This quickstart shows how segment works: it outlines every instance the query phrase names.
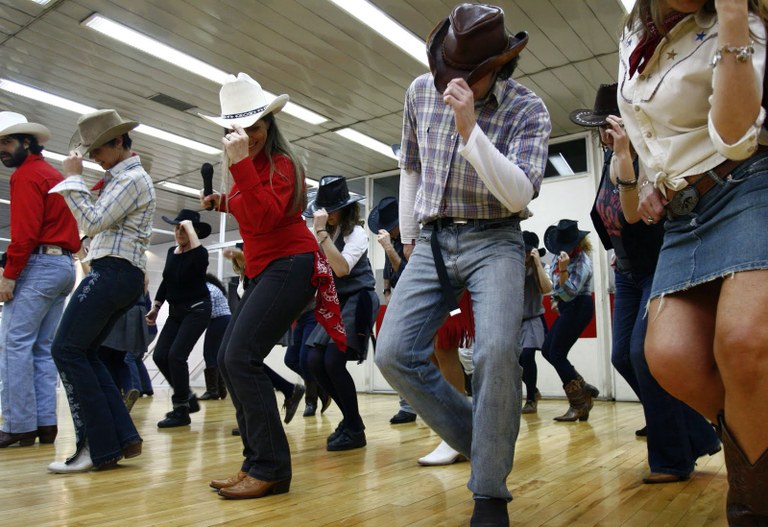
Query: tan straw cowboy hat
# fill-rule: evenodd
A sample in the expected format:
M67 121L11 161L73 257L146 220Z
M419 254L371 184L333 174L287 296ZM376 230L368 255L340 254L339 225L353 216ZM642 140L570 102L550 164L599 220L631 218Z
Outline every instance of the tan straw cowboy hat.
M199 116L224 128L232 130L236 124L244 128L248 128L269 113L277 114L289 100L289 96L285 94L277 96L273 101L267 103L267 97L259 83L246 74L241 72L237 77L230 75L221 87L220 93L221 117L208 116L198 113Z
M0 137L16 134L27 134L35 136L39 144L44 144L49 139L51 134L47 127L40 124L28 122L25 116L16 112L6 111L0 112Z
M139 126L138 122L121 118L114 109L104 109L83 115L79 118L77 124L78 128L73 135L70 141L69 150L77 152L84 156L89 152L122 135Z

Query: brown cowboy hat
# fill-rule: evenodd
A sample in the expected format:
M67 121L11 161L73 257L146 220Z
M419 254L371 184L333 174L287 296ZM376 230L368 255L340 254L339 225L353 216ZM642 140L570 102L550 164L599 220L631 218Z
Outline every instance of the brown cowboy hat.
M92 150L99 147L139 126L139 122L124 119L113 109L104 109L83 115L79 118L77 124L78 128L73 135L70 141L69 150L77 152L84 156Z
M606 118L610 115L620 116L617 99L617 83L611 84L602 84L598 89L593 109L582 109L576 110L570 113L569 117L571 121L578 125L588 127L594 127L605 126L607 122Z
M427 41L427 51L429 63L437 91L443 93L449 81L455 78L463 78L470 86L491 72L507 63L518 55L527 44L528 36L527 32L520 32L513 36L507 34L504 25L504 13L500 7L489 5L464 3L456 6L448 17L441 21L431 32Z

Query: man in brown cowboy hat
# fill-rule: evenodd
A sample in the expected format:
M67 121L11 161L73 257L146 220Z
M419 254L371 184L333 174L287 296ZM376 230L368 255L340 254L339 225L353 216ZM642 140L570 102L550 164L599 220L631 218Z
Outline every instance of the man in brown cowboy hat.
M53 443L57 432L56 399L56 369L51 354L51 341L63 309L66 297L74 285L75 273L71 254L79 250L80 242L76 223L61 196L48 195L48 190L64 179L61 174L44 159L41 153L50 133L45 126L30 122L21 114L5 111L0 113L0 159L6 167L15 168L10 180L10 241L0 283L0 301L4 302L0 335L0 402L3 414L0 449L18 443L22 446L33 445L38 436L41 443Z
M141 439L106 368L97 358L98 346L120 316L129 309L143 293L146 262L145 252L150 238L155 204L155 194L151 178L142 167L139 157L132 153L128 132L138 126L137 122L123 119L115 110L100 110L80 117L69 155L63 162L63 172L68 177L49 192L62 194L83 232L92 239L88 259L92 270L80 283L65 311L53 343L52 353L68 397L75 427L77 446L75 454L65 462L52 462L48 468L55 473L81 472L112 465L121 459L138 456L141 452ZM103 180L91 191L82 179L83 158L86 154L106 170Z
M432 31L426 43L431 72L416 78L406 93L400 160L400 230L410 261L392 298L379 337L376 361L388 381L450 446L471 459L472 473L468 486L476 499L471 525L508 525L507 502L512 498L505 481L511 471L520 419L521 395L518 336L523 311L524 248L518 215L538 193L544 170L550 129L548 112L539 97L510 78L528 38L524 31L513 36L505 32L503 11L494 5L460 4ZM433 336L456 304L456 299L465 289L471 292L475 322L473 403L449 385L429 359Z

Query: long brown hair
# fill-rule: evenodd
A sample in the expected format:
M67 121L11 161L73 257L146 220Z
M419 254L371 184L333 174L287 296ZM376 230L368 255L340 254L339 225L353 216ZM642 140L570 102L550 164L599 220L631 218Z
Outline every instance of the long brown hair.
M265 141L264 150L270 164L270 184L272 184L272 178L275 171L273 156L280 154L284 155L289 158L293 165L295 173L291 175L278 173L281 177L294 179L294 189L290 211L293 213L303 211L306 206L306 195L304 185L304 168L302 163L294 153L290 144L284 137L280 131L273 114L270 113L261 119L268 124L267 136Z
M660 0L636 0L635 4L625 19L624 28L627 31L631 31L638 27L640 38L645 37L647 30L643 22L649 17L661 34L665 32L663 20L661 13ZM768 7L765 0L748 0L748 8L751 13L755 13L763 19L764 23L768 24ZM716 13L715 4L715 0L707 0L701 9L711 13Z
M336 228L338 227L342 236L346 236L352 233L354 227L358 225L362 226L363 224L360 213L360 207L358 202L354 202L339 210L340 213L338 226L327 226L332 236L335 232Z

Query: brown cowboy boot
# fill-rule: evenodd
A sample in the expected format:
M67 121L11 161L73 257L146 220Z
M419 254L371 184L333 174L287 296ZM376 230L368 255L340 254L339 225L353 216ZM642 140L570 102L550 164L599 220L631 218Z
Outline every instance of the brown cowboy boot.
M206 390L197 400L215 400L219 399L218 374L218 368L204 368L204 375Z
M729 527L768 527L768 522L768 474L768 450L765 451L755 463L751 464L726 427L724 418L721 414L718 418L727 470L729 487L726 505L726 510Z
M589 392L586 388L583 379L577 378L563 386L570 404L568 411L563 415L553 419L561 422L588 421L591 404L591 396Z

